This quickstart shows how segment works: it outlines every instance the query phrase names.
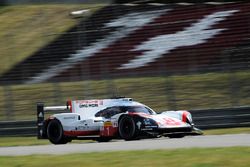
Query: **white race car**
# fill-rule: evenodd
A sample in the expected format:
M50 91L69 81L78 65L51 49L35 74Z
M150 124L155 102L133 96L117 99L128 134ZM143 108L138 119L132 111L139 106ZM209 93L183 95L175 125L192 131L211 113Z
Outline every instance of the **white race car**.
M37 105L37 115L38 137L40 139L49 139L54 144L65 144L73 139L92 139L101 142L108 141L112 139L118 139L131 140L149 137L155 137L166 136L172 138L178 138L183 137L186 135L198 135L202 134L201 130L194 127L191 114L187 111L182 110L180 111L165 111L158 114L149 107L138 102L134 101L130 98L114 98L112 99L90 100L80 100L68 101L66 106L60 106L46 107L41 103ZM44 114L45 111L56 111L68 110L68 112L54 114L45 119Z

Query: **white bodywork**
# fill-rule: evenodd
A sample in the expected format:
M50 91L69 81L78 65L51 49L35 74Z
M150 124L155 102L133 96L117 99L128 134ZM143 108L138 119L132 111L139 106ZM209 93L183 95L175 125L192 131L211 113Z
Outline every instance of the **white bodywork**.
M49 118L54 118L58 119L61 123L64 131L65 132L70 135L90 135L94 132L98 133L103 126L106 119L102 117L95 117L95 114L100 111L109 107L118 106L142 106L152 110L152 114L148 115L143 113L138 113L137 115L147 118L154 119L157 123L159 128L166 128L187 127L191 127L191 125L183 121L183 114L185 114L189 120L189 122L192 122L191 114L186 111L167 111L160 113L162 114L157 114L151 109L147 106L138 102L134 101L130 98L120 98L118 99L113 99L91 100L79 100L71 101L70 107L71 113L66 113L54 114ZM118 114L111 117L108 121L111 122L113 127L117 127L119 118L122 114ZM138 127L141 125L138 123Z

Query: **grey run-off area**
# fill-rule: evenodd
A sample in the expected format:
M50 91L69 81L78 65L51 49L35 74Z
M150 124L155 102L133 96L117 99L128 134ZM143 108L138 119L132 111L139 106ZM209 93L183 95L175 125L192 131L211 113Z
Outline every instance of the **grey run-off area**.
M111 151L117 151L140 150L166 149L192 148L201 148L222 147L245 146L250 146L250 134L238 134L236 135L214 135L185 137L180 139L172 139L166 138L150 139L131 141L116 140L111 142L105 143L88 143L78 144L56 145L51 145L29 146L7 147L0 147L0 156L18 156L38 154L52 154L56 155L76 153L102 152Z

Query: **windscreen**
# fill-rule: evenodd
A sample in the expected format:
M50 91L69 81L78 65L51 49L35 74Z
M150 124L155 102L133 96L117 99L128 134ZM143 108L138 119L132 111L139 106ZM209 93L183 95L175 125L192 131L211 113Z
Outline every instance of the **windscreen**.
M146 107L142 106L128 106L124 107L124 111L125 110L128 112L141 113L150 114L150 115L154 113L152 110Z
M151 109L144 106L112 106L114 107L109 107L103 110L102 110L95 114L96 117L102 117L109 118L117 114L129 112L136 113L140 113L151 114L149 115L154 114L154 110L153 112Z

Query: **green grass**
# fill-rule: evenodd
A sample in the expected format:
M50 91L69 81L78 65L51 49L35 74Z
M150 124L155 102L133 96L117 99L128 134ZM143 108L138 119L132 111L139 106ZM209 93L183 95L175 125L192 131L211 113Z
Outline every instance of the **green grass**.
M39 140L35 137L0 137L0 147L4 147L19 146L26 146L39 145L43 145L52 144L47 140ZM247 128L238 128L222 129L210 130L206 130L204 131L204 135L214 135L231 134L235 134L250 133L250 129L249 127ZM73 140L72 143L94 142L96 141L88 140Z
M0 137L0 147L4 147L17 146L24 146L41 145L45 145L50 144L48 140L39 140L35 137Z
M204 131L204 135L215 135L230 134L238 134L245 133L249 134L250 132L250 128L248 127L245 127L241 128L236 128L220 129L208 130Z
M162 150L157 150L131 151L115 152L93 153L75 154L55 156L56 155L34 155L30 156L10 157L0 157L1 167L23 167L21 166L30 167L56 166L69 167L83 167L81 166L95 167L99 166L104 167L108 167L112 166L119 167L131 167L135 166L152 167L196 167L249 167L250 165L249 156L250 158L250 147L234 147L230 148L212 148L200 149L196 148L190 149Z
M54 5L23 5L5 6L0 8L0 18L1 22L0 27L0 74L4 73L4 72L31 55L35 52L55 39L61 34L77 24L78 20L77 19L73 19L68 15L72 11L82 9L91 9L90 13L95 11L105 5L92 4L94 5L72 4L58 4Z
M12 100L6 99L4 87L0 87L0 120L12 119L16 120L25 119L33 120L36 119L36 102L45 102L45 106L54 105L64 105L67 99L93 99L108 98L113 95L114 92L117 88L119 95L130 97L149 106L155 110L160 111L178 109L189 109L219 108L237 106L245 106L250 105L250 71L240 71L242 72L228 73L210 73L191 75L183 75L167 77L143 77L122 79L104 80L94 80L75 82L69 82L53 84L49 84L19 85L9 86L12 96ZM230 78L233 74L236 87L235 92L232 92ZM9 117L6 116L6 111L10 111L8 107L6 109L6 105L13 107Z
M26 146L41 145L45 145L52 144L48 141L50 140L45 139L39 140L35 137L0 137L0 147L5 147L22 146ZM90 142L94 142L96 141L88 140L74 140L70 143L83 143Z

